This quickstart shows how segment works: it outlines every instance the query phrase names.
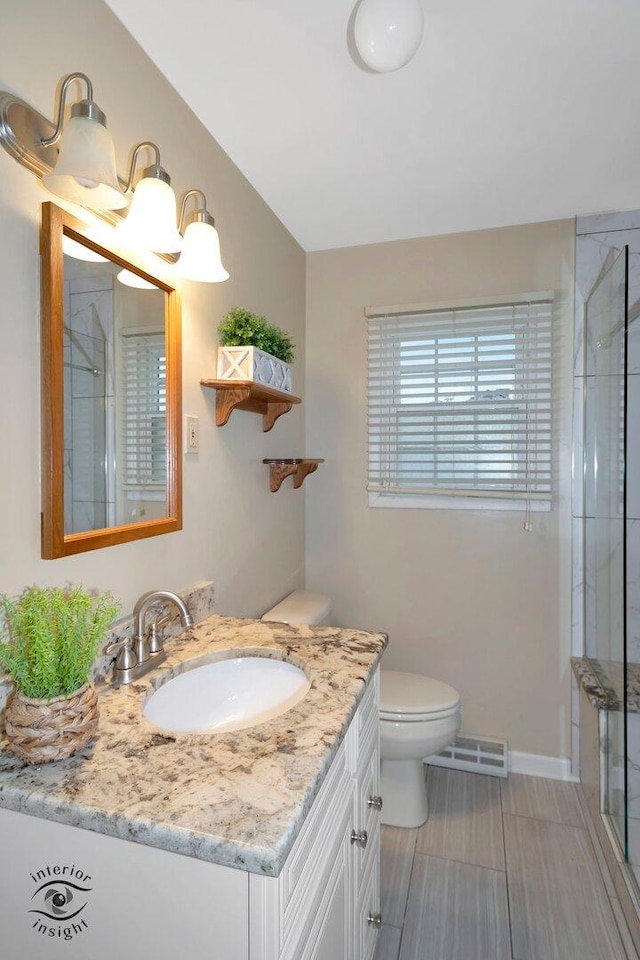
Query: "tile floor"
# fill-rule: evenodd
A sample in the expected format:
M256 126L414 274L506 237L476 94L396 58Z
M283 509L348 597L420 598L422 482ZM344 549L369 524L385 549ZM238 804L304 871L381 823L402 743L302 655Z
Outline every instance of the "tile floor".
M431 813L426 825L413 831L382 827L381 908L383 923L375 960L638 960L612 887L584 814L575 784L513 774L507 780L431 767L427 779Z

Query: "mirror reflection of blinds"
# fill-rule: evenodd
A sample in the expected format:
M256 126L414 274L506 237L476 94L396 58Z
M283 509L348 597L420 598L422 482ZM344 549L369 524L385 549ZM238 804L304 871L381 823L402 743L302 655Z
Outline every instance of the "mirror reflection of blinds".
M369 490L378 493L503 498L551 501L552 468L552 297L548 293L539 299L501 301L485 306L379 314L368 310L368 336Z
M167 480L166 434L166 364L164 331L160 332L122 334L122 351L123 403L122 407L123 427L123 482L126 489L165 487Z

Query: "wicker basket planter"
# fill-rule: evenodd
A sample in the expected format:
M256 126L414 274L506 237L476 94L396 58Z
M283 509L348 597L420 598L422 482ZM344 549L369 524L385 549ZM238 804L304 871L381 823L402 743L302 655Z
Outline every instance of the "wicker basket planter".
M14 692L7 705L4 718L9 750L26 763L39 764L67 758L89 744L94 737L98 727L98 702L94 685L87 683L69 695L59 696L50 700L28 698L18 691Z
M287 392L292 392L292 366L273 356L253 346L220 346L218 350L217 369L217 377L221 380L237 380L250 381Z

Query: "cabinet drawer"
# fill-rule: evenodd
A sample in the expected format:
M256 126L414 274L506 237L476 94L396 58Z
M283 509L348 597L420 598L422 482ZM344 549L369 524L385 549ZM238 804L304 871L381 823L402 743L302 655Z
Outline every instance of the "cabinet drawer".
M380 811L368 805L367 800L371 794L363 791L360 795L357 812L355 818L358 825L358 830L367 830L367 844L365 848L354 845L353 854L353 875L354 889L357 897L361 889L372 862L377 857L380 844Z
M377 734L379 719L379 698L378 694L379 688L379 671L377 671L369 683L359 706L352 725L353 733L354 763L357 764L358 758L362 759L363 751L368 749L368 744L376 731ZM351 769L356 772L355 766Z
M356 815L358 823L362 823L370 836L379 831L381 820L381 811L369 802L380 795L380 767L378 743L369 755L368 763L364 767L358 779L359 783L359 789L356 795L356 802L358 806Z

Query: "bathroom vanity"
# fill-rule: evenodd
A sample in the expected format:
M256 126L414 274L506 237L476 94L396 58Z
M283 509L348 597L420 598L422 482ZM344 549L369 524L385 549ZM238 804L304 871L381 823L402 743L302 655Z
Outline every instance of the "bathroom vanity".
M116 689L100 685L100 736L94 747L67 761L40 767L26 767L5 752L0 752L0 841L3 854L0 917L3 958L110 960L115 956L166 959L182 956L203 960L371 960L379 927L378 664L387 640L380 634L211 617L167 646L167 662L139 682ZM287 660L303 669L312 683L308 694L287 713L249 729L217 734L177 734L155 728L142 715L144 704L162 680L182 670L184 664L247 655Z

